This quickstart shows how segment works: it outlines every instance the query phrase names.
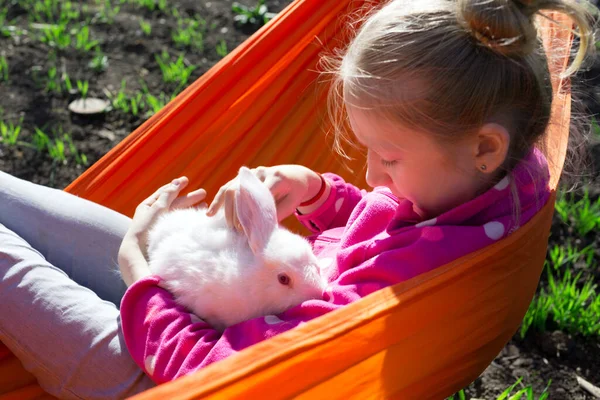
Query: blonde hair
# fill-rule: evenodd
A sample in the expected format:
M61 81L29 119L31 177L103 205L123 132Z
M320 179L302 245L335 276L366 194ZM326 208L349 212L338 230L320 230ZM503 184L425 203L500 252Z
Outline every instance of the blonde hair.
M549 123L553 95L547 59L533 17L544 10L556 10L568 14L578 27L579 47L577 54L565 75L570 75L579 69L587 55L594 47L589 13L586 7L573 0L391 0L359 21L361 26L352 42L341 54L325 60L326 70L333 75L329 105L335 136L335 149L344 157L343 143L349 141L346 105L367 109L422 132L426 132L447 143L456 141L488 122L498 122L511 133L510 148L503 170L510 171L543 135Z

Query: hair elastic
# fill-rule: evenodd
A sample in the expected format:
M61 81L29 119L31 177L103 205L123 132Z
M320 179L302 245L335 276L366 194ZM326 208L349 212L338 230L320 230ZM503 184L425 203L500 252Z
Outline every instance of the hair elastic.
M301 203L298 207L305 207L313 204L317 202L323 194L325 192L326 186L326 182L324 178L321 174L318 174L321 180L321 186L317 194L312 198L306 201Z

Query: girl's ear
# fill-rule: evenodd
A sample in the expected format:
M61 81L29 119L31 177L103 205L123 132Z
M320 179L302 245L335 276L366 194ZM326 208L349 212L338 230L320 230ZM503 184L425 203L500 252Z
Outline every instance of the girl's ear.
M480 171L484 173L494 173L498 168L504 164L507 156L510 143L510 135L507 129L501 125L496 123L489 123L482 126L478 132L475 153L475 167Z
M271 235L277 226L277 215L275 203L272 195L266 186L246 167L242 167L239 172L238 176L239 182L239 190L236 194L235 199L235 205L239 220L246 235L252 252L256 255L260 253L266 246Z

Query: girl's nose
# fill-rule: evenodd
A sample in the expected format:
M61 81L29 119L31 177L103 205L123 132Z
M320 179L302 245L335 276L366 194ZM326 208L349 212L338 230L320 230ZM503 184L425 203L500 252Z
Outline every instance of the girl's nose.
M367 158L367 164L366 181L368 185L372 187L383 186L387 185L391 181L390 177L387 172L381 164L381 162L377 155L370 151L369 152Z

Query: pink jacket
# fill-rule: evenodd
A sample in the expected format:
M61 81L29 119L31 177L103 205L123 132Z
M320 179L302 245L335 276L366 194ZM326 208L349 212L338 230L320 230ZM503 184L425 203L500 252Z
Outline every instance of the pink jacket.
M503 179L493 188L474 199L431 220L423 221L414 213L410 202L396 197L386 188L377 188L371 192L362 191L347 183L337 175L325 174L333 189L324 205L309 215L297 216L301 222L316 234L310 237L316 256L327 266L323 270L330 284L321 300L310 300L279 315L271 315L243 322L228 328L221 334L177 304L171 294L159 286L160 276L154 276L139 280L128 289L121 303L122 327L127 347L137 364L157 383L163 383L190 373L231 355L245 348L348 304L380 289L406 280L433 269L503 238L528 221L546 202L549 196L547 164L542 154L535 150L517 166L510 176ZM520 206L520 221L516 222L510 182L512 178L518 191Z

